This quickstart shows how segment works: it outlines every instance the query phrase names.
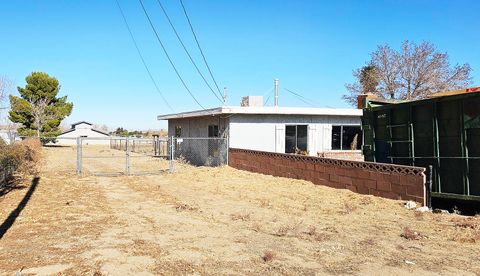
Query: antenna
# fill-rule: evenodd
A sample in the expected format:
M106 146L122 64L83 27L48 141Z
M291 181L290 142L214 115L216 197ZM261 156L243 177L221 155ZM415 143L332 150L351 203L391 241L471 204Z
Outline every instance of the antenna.
M275 99L274 106L277 107L278 107L278 101L279 93L278 91L279 79L274 79L274 87Z
M224 87L223 96L223 105L226 106L227 102L227 87Z

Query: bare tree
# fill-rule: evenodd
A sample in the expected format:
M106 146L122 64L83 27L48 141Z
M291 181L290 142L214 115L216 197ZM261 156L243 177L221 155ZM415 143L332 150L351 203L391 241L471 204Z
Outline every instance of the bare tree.
M10 122L6 119L6 115L4 119L4 112L8 111L8 106L6 106L6 100L10 90L12 86L12 82L7 78L4 76L0 76L0 125L3 124L7 125Z
M8 95L8 92L12 85L11 81L7 78L3 76L0 75L0 108L5 108L4 105L3 105Z
M94 124L93 127L94 129L102 131L106 133L110 132L109 131L108 126L107 126L104 124Z
M31 108L31 115L33 118L33 124L35 128L36 133L36 137L41 137L41 131L42 127L47 121L55 119L56 115L54 112L49 112L48 108L50 103L50 99L43 99L35 100L30 98L26 101L30 104Z
M357 95L362 94L369 92L376 92L379 84L378 70L375 66L371 65L367 65L355 70L352 74L359 80L356 83L346 84L346 88L351 92L351 95L345 95L341 97L352 105L356 105L357 101Z
M367 92L372 92L381 98L392 99L412 100L424 98L433 93L441 91L457 89L471 85L471 69L469 64L451 66L449 62L449 57L447 53L442 53L438 52L433 44L427 42L423 42L419 45L404 40L400 51L396 51L387 45L378 46L377 50L371 54L371 59L368 66L373 66L376 70L375 76L378 82L377 86L373 89L365 85L360 73L364 67L353 72L356 82L345 85L350 94L343 95L343 99L352 104L356 104L356 97L360 94Z

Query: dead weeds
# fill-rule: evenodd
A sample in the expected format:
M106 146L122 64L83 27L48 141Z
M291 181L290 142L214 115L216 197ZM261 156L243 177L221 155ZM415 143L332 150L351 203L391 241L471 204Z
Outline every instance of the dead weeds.
M192 206L186 203L178 202L176 203L175 203L174 207L177 212L188 211L198 211L199 208L196 206Z
M434 263L439 271L453 271L459 274L473 273L480 274L478 259L478 246L480 235L477 221L460 217L452 221L452 216L443 214L413 215L396 201L354 194L348 191L315 185L306 181L264 176L228 168L198 168L180 164L176 173L159 176L119 177L115 178L89 177L78 178L75 174L75 151L70 148L47 148L46 169L41 172L41 182L27 206L2 240L2 253L0 257L0 274L12 275L25 264L35 267L64 263L73 265L64 274L92 274L96 271L110 274L135 274L148 273L168 275L213 274L320 274L325 273L370 275L373 271L364 269L363 263L371 264L377 274L387 274L393 271L384 268L390 264L398 274L425 274L425 269L434 270L427 263ZM22 199L27 190L14 190L1 200L0 217L4 220ZM87 164L84 169L123 170L123 163L96 159ZM151 169L153 162L145 162L143 169ZM405 260L413 260L416 265L406 265ZM136 262L144 257L151 262ZM399 224L409 226L401 230ZM118 270L108 272L105 267Z
M275 253L271 250L267 250L263 253L262 260L265 262L271 262L275 257Z
M400 236L408 240L419 240L424 238L427 237L418 232L413 230L407 226L403 228L403 231L401 235Z
M231 214L230 216L233 221L241 220L242 221L249 221L250 219L251 213L246 211L241 211Z
M475 217L467 217L463 218L454 218L450 221L453 222L455 227L470 229L479 229L480 227L480 225L477 218Z

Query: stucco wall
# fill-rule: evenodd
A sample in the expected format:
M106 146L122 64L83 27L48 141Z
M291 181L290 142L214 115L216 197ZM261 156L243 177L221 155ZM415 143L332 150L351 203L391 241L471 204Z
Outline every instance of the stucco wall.
M206 116L204 117L188 118L169 120L168 129L168 137L175 136L175 127L180 126L182 130L181 135L184 139L177 139L175 146L175 154L177 158L184 158L193 165L202 165L211 164L210 160L217 160L219 156L212 156L211 154L218 149L221 156L226 156L219 162L224 163L226 158L227 144L222 141L216 141L201 139L186 139L190 137L195 138L201 137L204 138L208 137L208 125L218 125L219 129L219 137L223 137L223 134L228 127L228 117L224 116Z
M285 125L308 125L308 151L310 156L317 156L318 152L331 151L331 133L333 125L361 125L361 121L360 117L346 116L342 116L282 115L235 115L230 118L230 147L235 148L285 153Z
M175 127L179 125L182 129L182 137L208 137L208 125L219 125L219 132L221 133L227 129L229 133L229 146L235 148L285 153L285 126L298 124L303 125L308 125L308 151L310 156L317 156L317 152L322 152L331 151L331 133L333 125L361 125L361 121L360 117L351 116L285 115L269 115L235 114L234 115L208 116L191 118L173 119L169 120L168 127L168 136L175 136Z
M208 125L219 125L219 133L221 134L225 131L228 126L228 118L224 118L227 116L204 116L206 117L186 118L169 120L168 125L168 137L175 136L175 127L179 125L182 129L181 137L208 137Z

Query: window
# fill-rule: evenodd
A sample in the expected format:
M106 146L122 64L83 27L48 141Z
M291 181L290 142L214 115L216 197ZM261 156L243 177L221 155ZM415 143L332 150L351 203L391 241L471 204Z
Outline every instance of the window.
M360 150L362 143L362 134L360 126L332 126L332 150Z
M218 157L219 155L219 151L218 151L220 140L218 139L208 139L208 154L209 156ZM208 128L208 137L211 138L219 137L219 130L218 125L209 125Z
M219 132L218 125L209 125L208 128L208 137L219 137Z
M175 126L175 137L181 137L182 133L182 129L181 126Z
M307 125L288 125L286 126L285 135L285 153L297 153L300 151L306 152L307 150Z

